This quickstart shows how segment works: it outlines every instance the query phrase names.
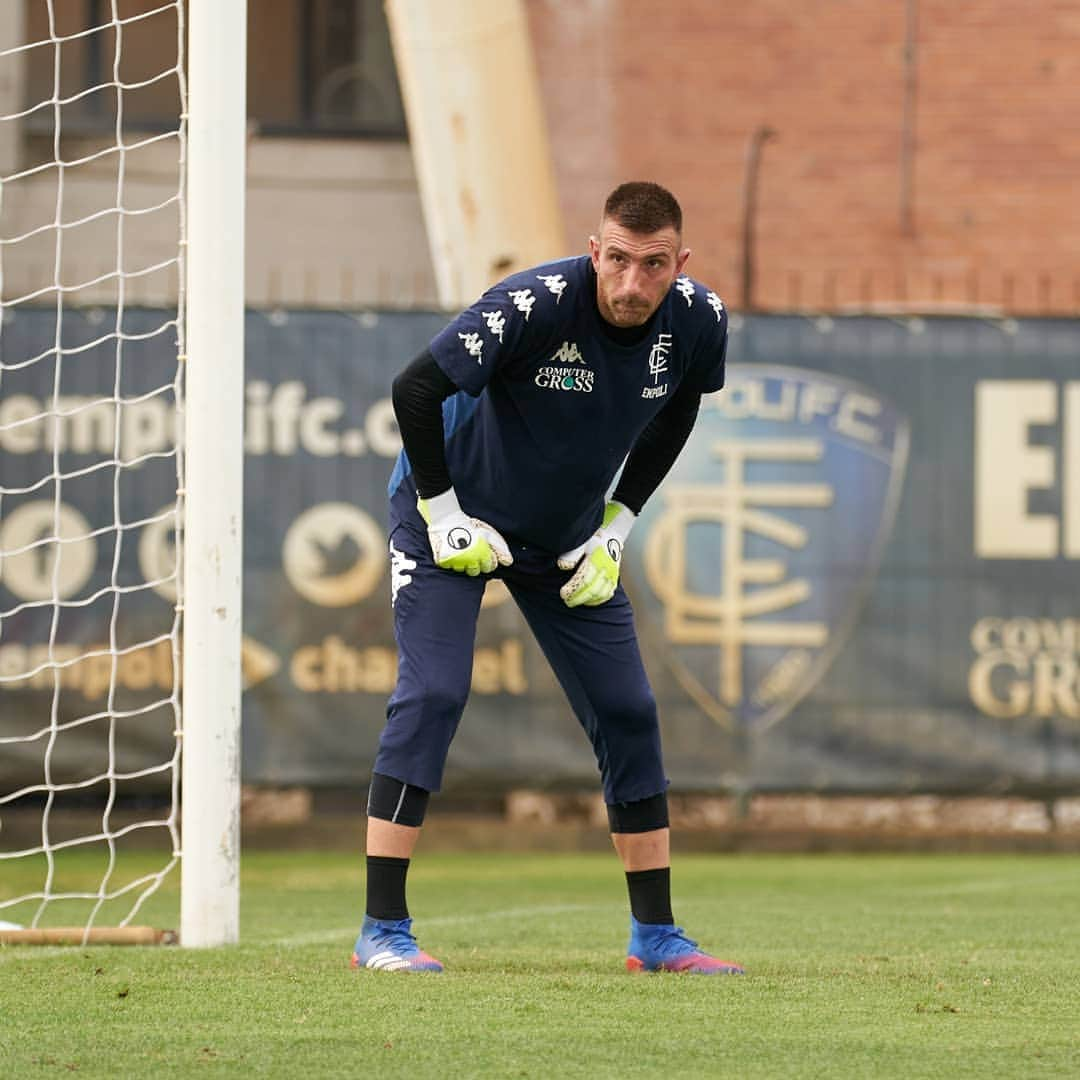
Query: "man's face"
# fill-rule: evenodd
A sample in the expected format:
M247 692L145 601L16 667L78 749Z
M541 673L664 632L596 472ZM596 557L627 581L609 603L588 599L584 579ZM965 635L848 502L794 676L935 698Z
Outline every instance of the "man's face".
M638 233L626 228L611 218L605 218L601 224L600 235L589 237L590 253L597 276L597 302L602 317L613 326L628 328L643 325L659 307L690 255L689 249L680 249L680 236L670 225L651 233Z

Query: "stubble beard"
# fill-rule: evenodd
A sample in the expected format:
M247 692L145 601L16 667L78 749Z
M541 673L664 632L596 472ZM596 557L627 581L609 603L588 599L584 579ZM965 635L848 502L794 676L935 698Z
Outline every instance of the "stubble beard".
M645 324L656 310L647 304L636 303L630 304L624 301L615 301L607 299L606 306L611 316L609 320L614 325L620 328L632 328Z

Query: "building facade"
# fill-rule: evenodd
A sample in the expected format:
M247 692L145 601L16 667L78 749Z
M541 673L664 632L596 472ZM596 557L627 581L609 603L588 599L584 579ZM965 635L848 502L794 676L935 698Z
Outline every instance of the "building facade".
M1080 155L1080 0L857 0L718 2L714 0L525 0L569 251L583 249L605 191L624 178L653 178L673 188L683 200L694 273L716 287L733 306L763 310L959 310L1068 315L1080 310L1080 203L1073 191ZM261 0L250 5L247 297L253 306L422 307L437 303L431 260L382 5L376 0ZM3 61L0 114L11 115L54 94L53 49L49 45ZM56 212L55 178L42 174L5 186L2 235L19 236ZM54 152L49 108L2 128L0 170L8 178ZM73 87L111 79L114 39L105 34L64 44L63 69ZM92 98L64 106L63 146L84 156L113 135L108 108L95 108ZM103 160L69 175L64 215L82 217L116 188L115 164ZM44 0L15 0L0 6L0 49L51 35ZM175 39L125 26L123 57L131 78L167 63ZM5 255L5 296L19 295L20 276L53 257L47 236ZM127 176L136 205L174 166L162 148L149 147ZM151 128L166 96L152 87L128 98L130 122ZM56 5L56 35L74 32L62 20L84 18L83 5ZM164 224L137 243L169 243L174 227ZM124 14L155 7L147 0L129 0ZM142 301L152 303L161 289L147 282ZM88 238L81 257L92 263L96 245ZM102 23L109 23L108 4L96 4Z

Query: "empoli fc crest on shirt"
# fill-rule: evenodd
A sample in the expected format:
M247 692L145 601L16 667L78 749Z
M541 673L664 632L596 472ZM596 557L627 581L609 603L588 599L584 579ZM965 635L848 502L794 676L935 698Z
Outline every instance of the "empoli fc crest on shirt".
M686 691L724 728L761 729L781 719L818 683L852 630L890 534L902 487L909 437L908 421L873 389L824 373L775 365L730 366L725 390L705 396L693 435L663 485L644 507L623 566L640 618L652 637L661 639L672 671Z

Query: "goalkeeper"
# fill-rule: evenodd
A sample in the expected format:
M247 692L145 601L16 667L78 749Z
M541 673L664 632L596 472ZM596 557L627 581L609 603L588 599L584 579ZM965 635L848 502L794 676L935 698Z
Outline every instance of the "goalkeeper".
M532 630L592 744L600 772L614 846L626 871L631 911L628 969L740 974L742 968L704 953L676 925L671 911L667 798L656 705L639 653L630 603L618 580L621 556L637 514L671 467L694 426L701 394L723 387L728 317L717 295L681 273L690 253L681 243L682 210L671 193L654 183L623 183L606 199L598 235L589 239L589 254L518 272L495 286L449 324L393 382L393 399L404 447L390 481L392 588L399 671L376 758L368 801L366 913L352 965L385 970L441 970L442 965L417 947L406 902L406 874L431 792L439 791L446 757L470 688L476 622L487 579L503 580ZM626 465L610 499L604 500L624 460Z

